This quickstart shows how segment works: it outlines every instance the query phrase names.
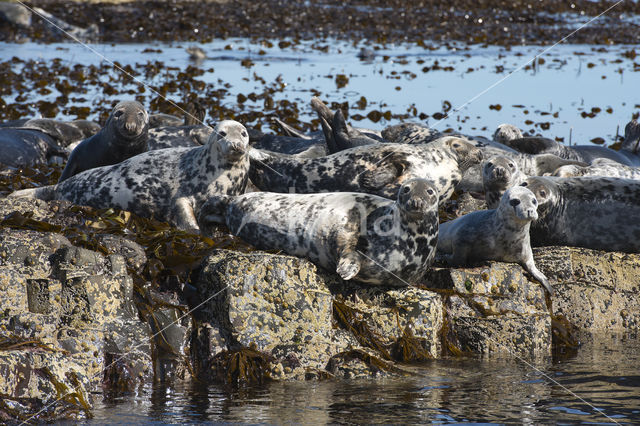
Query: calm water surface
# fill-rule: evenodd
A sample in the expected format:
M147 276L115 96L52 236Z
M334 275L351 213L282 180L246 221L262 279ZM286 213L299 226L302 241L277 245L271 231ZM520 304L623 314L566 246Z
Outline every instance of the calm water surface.
M640 424L640 338L627 336L600 336L593 341L586 341L574 356L568 359L536 363L534 367L515 360L444 359L412 367L416 377L396 379L286 383L272 383L263 387L232 391L212 385L185 383L171 387L158 385L144 389L139 395L123 397L108 403L96 395L95 419L84 424L177 423L233 422L278 424L287 423L325 424L330 423L435 423L616 424L599 412L622 424ZM553 378L558 384L544 378L536 368ZM582 401L578 397L582 398L595 408Z

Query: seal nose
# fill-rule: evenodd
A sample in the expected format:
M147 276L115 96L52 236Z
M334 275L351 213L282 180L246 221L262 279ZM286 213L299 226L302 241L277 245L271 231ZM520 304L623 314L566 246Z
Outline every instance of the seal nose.
M127 121L125 124L125 128L128 132L133 133L135 133L137 128L136 123L132 121Z

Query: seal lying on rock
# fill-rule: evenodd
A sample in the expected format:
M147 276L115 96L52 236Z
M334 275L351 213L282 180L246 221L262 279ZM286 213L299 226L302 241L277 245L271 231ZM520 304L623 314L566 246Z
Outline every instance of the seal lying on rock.
M527 176L523 173L519 171L517 164L512 160L504 156L496 156L484 162L483 167L483 184L485 195L485 200L488 208L493 209L497 208L503 195L508 189L518 185L526 180Z
M640 182L631 179L592 177L564 178L551 177L529 177L522 185L530 189L538 198L540 218L531 226L531 240L534 245L560 245L581 247L607 251L640 252Z
M536 280L540 281L549 293L553 295L553 290L547 279L535 266L530 241L529 230L532 221L538 218L537 210L538 204L536 198L532 192L522 187L515 187L506 191L500 201L499 205L496 209L472 212L452 221L441 224L439 233L438 252L451 266L464 266L478 261L491 260L517 263L524 267Z
M402 182L414 178L424 178L433 182L436 186L442 203L449 198L464 172L470 165L481 162L482 156L481 151L467 142L457 138L450 138L446 141L436 142L423 146L411 146L395 144L383 144L363 146L342 151L325 157L308 159L280 155L276 156L263 151L251 150L251 160L250 179L261 190L281 193L356 192L364 192L394 199Z
M503 139L504 143L521 152L531 154L543 154L541 153L553 154L565 159L580 161L590 163L597 159L604 158L612 160L628 166L640 166L640 126L637 121L633 120L625 126L625 138L619 151L614 150L603 146L585 145L566 146L551 139L539 137L526 137L510 139L504 135Z
M101 131L80 143L72 152L59 180L61 182L83 171L97 167L115 164L147 150L148 126L148 114L142 104L136 101L124 101L116 105Z
M399 189L396 202L372 195L351 192L318 194L279 194L262 192L246 194L236 197L214 197L201 209L200 222L205 227L205 222L218 221L221 214L225 216L227 225L233 234L261 249L280 249L291 255L303 256L326 269L335 271L345 280L353 280L373 284L407 285L418 281L432 262L435 252L438 230L438 196L436 186L424 179L413 179L405 182Z
M16 168L27 167L42 164L53 163L68 156L68 151L58 145L54 139L48 135L38 130L15 128L0 128L0 170L9 167Z
M249 165L248 154L248 135L244 126L234 121L221 121L205 146L193 148L177 148L145 152L115 165L88 170L55 185L18 191L9 196L26 196L45 200L62 199L78 204L101 208L113 207L131 211L141 216L165 220L182 229L198 230L196 216L202 204L213 195L220 194L234 195L243 193L246 185Z

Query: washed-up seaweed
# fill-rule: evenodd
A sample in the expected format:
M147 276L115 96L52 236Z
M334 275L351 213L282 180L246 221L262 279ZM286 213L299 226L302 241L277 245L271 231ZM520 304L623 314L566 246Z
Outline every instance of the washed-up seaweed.
M255 344L248 347L242 347L237 349L225 350L215 355L211 361L211 374L220 382L235 386L241 386L261 384L271 380L270 373L272 357L256 349Z

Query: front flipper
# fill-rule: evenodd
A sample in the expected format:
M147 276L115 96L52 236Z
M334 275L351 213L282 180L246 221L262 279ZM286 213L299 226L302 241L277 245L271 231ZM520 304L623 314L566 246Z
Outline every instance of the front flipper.
M192 203L187 197L183 197L176 199L173 211L173 221L176 227L183 230L199 232L199 228Z
M397 180L402 174L404 167L395 154L391 154L378 163L373 170L368 170L362 173L360 179L360 183L362 187L368 190L378 190L397 181Z
M333 131L331 126L327 120L323 116L319 116L319 118L322 128L329 154L337 153L339 150L334 139Z
M286 136L299 138L304 139L310 139L309 136L301 132L277 118L273 118L274 122L279 126L282 134Z
M335 144L338 150L344 150L360 146L377 144L379 142L369 137L357 130L349 127L346 122L342 113L339 109L334 115L332 123L333 137Z
M527 261L523 266L533 277L541 283L548 293L552 296L554 295L554 291L547 278L542 272L538 270L532 258L531 260Z
M361 265L359 257L355 252L349 251L351 252L343 252L338 262L336 271L340 277L344 280L351 280L357 275L360 270Z

